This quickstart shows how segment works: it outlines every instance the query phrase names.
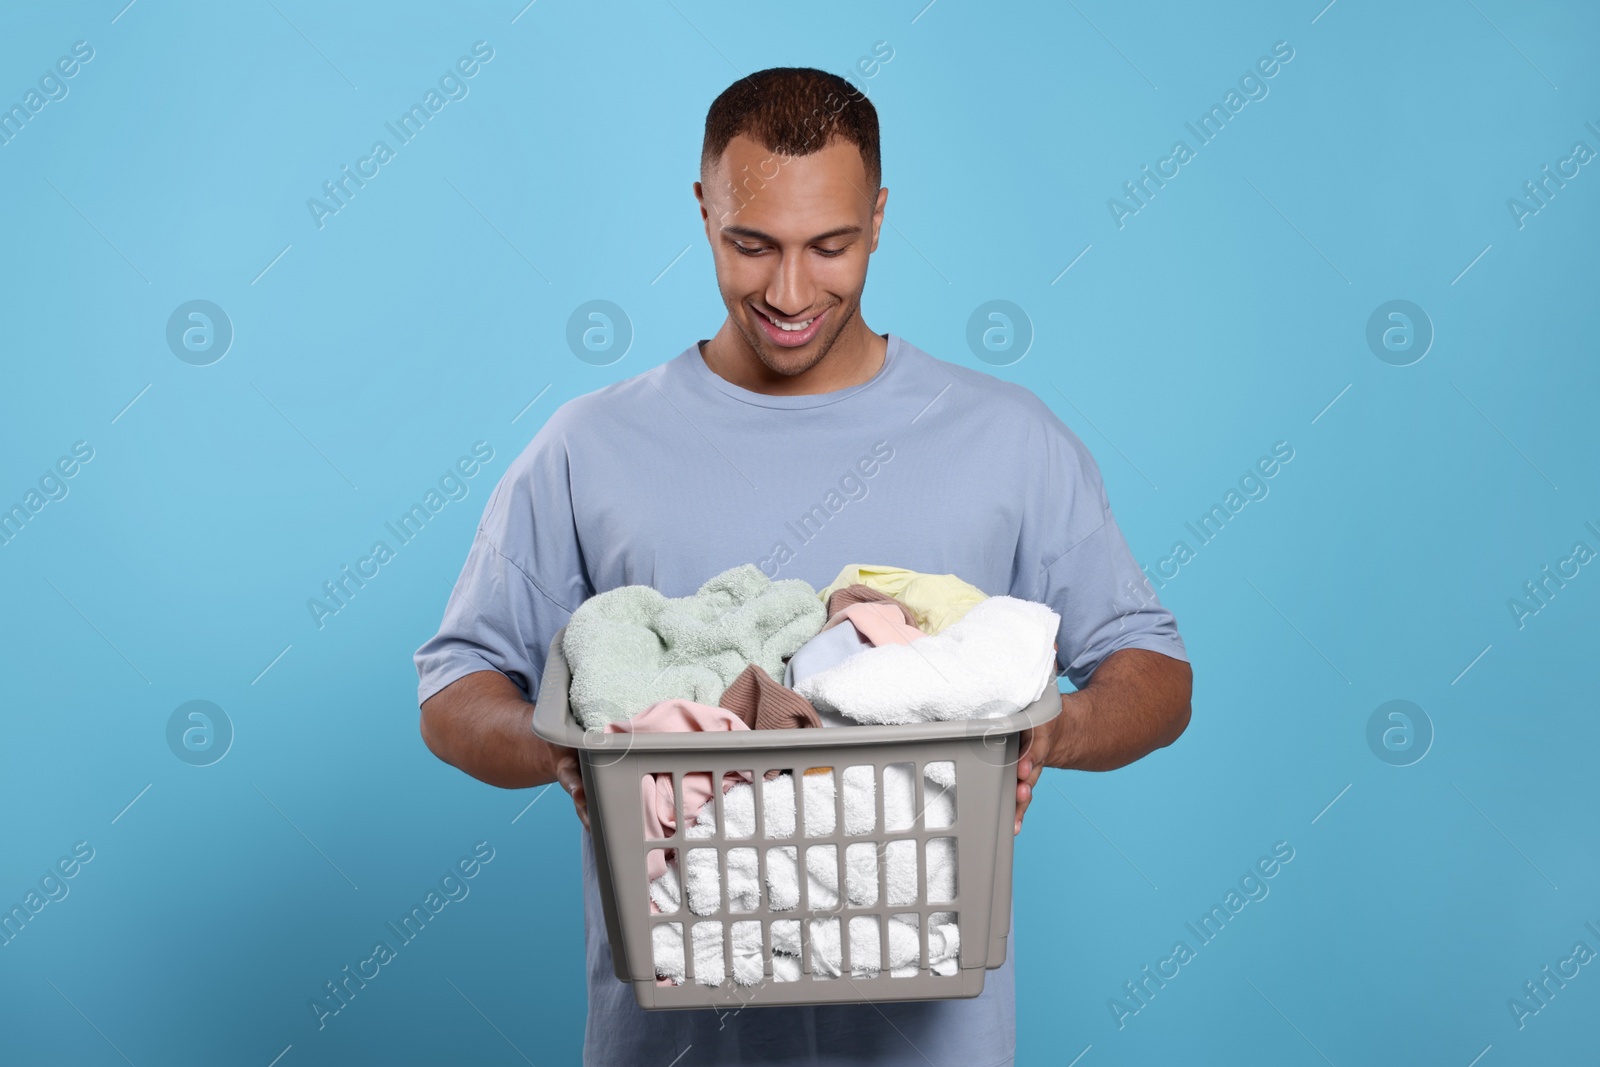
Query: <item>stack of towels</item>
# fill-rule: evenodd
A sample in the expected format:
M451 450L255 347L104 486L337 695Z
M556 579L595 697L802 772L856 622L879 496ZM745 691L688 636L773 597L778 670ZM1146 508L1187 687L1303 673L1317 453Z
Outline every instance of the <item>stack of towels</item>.
M673 866L650 883L653 910L676 912L686 894L689 912L706 915L718 909L724 892L715 848L688 848L682 885ZM868 907L879 905L879 843L865 842L845 846L845 898L851 906ZM885 906L918 904L916 842L905 838L880 845L887 877ZM875 828L876 808L873 766L863 765L843 770L845 835L867 834ZM805 848L807 909L814 911L835 909L840 905L836 845ZM955 767L949 760L925 765L923 823L929 830L953 827L955 814ZM788 912L801 904L796 845L767 847L767 907ZM835 782L831 770L803 775L804 837L835 833ZM734 847L727 850L729 911L754 911L761 901L756 847ZM956 851L952 837L930 839L925 860L926 904L952 902L956 894ZM766 836L783 839L795 836L795 793L791 774L782 774L761 784ZM885 832L908 831L914 823L915 790L908 764L885 766ZM889 966L894 977L916 974L921 956L917 914L892 915L889 922ZM875 977L883 965L877 920L858 916L849 922L851 969L853 977ZM764 974L759 922L733 922L734 980L740 984L757 984ZM933 913L929 919L929 965L936 974L953 975L959 953L959 933L952 913ZM776 982L800 979L800 920L772 922L773 971ZM720 923L696 923L695 979L702 984L718 985L724 978ZM682 925L664 922L653 927L657 974L678 984L685 980ZM837 920L811 920L811 970L839 977L842 958ZM724 794L725 837L750 838L754 832L753 786L738 782ZM690 840L715 833L714 811L707 805L685 831Z
M1048 606L1007 596L988 596L959 578L873 565L850 565L821 592L799 579L771 581L751 563L718 574L689 597L668 598L648 586L625 586L589 598L572 614L562 648L572 672L569 705L585 728L610 732L727 731L946 721L1008 716L1036 701L1056 676L1054 644L1061 619ZM724 887L716 848L688 849L681 875L672 850L652 849L648 866L651 912L712 913L727 893L729 911L754 911L763 898L774 912L799 908L798 846L768 846L766 886L760 885L755 847L729 847ZM887 906L918 904L915 840L846 845L844 898L857 907L878 905L880 850L887 873ZM889 961L882 961L877 918L857 915L848 921L852 976L917 974L922 950L915 912L889 918ZM801 775L804 837L833 833L835 775L830 768ZM810 912L839 906L837 859L832 845L806 847L806 906ZM846 835L876 830L873 766L859 766L843 771ZM794 778L785 772L760 782L766 836L794 837L797 810ZM924 827L942 828L954 822L955 767L937 762L924 766ZM640 787L647 838L671 837L677 820L670 775L645 775ZM729 775L721 785L726 838L752 837L756 786L747 775ZM703 772L681 778L686 838L707 838L716 833L710 776ZM884 767L885 833L912 828L915 790L908 764ZM696 982L713 986L724 981L722 922L691 922ZM760 921L732 922L734 982L755 985L765 973ZM928 904L955 900L955 841L930 839L924 861ZM780 982L800 979L800 919L771 921L773 975ZM955 973L960 933L950 912L928 917L928 965L937 974ZM659 923L654 928L656 970L664 983L685 981L683 923ZM811 971L841 974L840 919L810 918Z

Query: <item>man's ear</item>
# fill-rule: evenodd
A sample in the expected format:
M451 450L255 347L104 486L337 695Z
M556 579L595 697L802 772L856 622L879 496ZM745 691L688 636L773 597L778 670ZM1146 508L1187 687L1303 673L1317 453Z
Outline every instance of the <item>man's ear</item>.
M875 252L878 248L879 236L881 229L888 192L887 187L881 187L876 200L872 220L872 241L869 253Z

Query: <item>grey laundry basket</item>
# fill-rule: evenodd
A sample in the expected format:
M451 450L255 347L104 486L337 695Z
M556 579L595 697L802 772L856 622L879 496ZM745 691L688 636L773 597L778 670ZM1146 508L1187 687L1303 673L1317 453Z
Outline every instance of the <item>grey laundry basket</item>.
M971 721L710 733L607 733L587 731L573 718L568 703L570 669L562 650L565 626L553 638L533 717L533 731L547 742L577 750L587 800L606 928L617 978L632 985L639 1004L649 1010L962 998L981 994L986 970L1003 964L1009 927L1019 733L1052 720L1062 710L1059 691L1049 684L1037 702L1009 717ZM716 817L713 836L687 838L682 785L684 774L710 772L710 782L721 783L729 772L749 772L756 783L769 771L792 772L797 822L792 837L765 836L762 788L756 788L754 837L728 837L721 789L710 789ZM676 913L652 914L646 870L649 852L676 849L680 873L686 849L714 849L723 890L714 911L693 912L684 893ZM836 906L812 909L806 892L794 907L776 910L767 891L769 849L789 846L801 852L831 845L839 876ZM915 975L893 976L887 964L870 977L853 975L850 952L861 917L863 933L875 922L879 961L888 964L890 918L914 920L921 951ZM641 776L671 774L678 824L671 838L647 840L641 794ZM805 833L802 772L827 767L835 775L833 832L814 836ZM924 766L941 761L953 762L957 788L953 823L935 828L924 825ZM877 812L869 832L846 834L844 770L870 766ZM908 829L886 829L884 767L912 763L915 788L914 821ZM727 852L736 848L754 848L759 864L755 910L730 911ZM929 969L929 915L954 912L961 933L958 966L950 976ZM657 983L652 928L661 923L677 923L688 977L680 986ZM847 893L847 845L874 845L878 883L875 904L854 906ZM891 905L885 851L890 842L916 841L916 899ZM954 838L956 889L949 901L927 901L928 840ZM734 982L733 924L759 922L763 975L754 985ZM797 920L801 942L799 980L774 980L772 923ZM814 922L838 922L841 974L831 977L812 968ZM704 985L694 977L694 951L712 923L723 955L720 984ZM806 885L809 854L798 862L798 884Z

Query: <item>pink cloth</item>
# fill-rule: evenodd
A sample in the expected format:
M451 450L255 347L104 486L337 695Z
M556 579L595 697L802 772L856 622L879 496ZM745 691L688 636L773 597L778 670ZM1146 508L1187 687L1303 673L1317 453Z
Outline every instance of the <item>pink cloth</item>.
M680 698L657 702L628 720L608 723L603 729L608 733L631 733L744 731L750 729L741 718L729 710ZM669 839L678 827L670 774L645 774L640 781L645 839ZM692 822L713 794L710 772L692 772L682 776L683 812L685 820ZM647 854L647 876L652 881L666 871L667 849L651 849ZM727 772L721 785L724 792L738 781L749 782L751 777L746 772Z
M831 616L821 629L825 631L848 618L862 636L876 647L890 644L908 644L926 635L922 630L906 622L904 609L897 602L891 601L860 602L848 605Z

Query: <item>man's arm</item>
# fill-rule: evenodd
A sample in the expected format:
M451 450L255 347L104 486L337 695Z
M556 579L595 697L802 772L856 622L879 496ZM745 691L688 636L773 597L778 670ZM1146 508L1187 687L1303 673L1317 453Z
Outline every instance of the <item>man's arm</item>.
M495 670L482 670L461 677L427 699L421 706L420 734L430 750L440 759L487 783L504 788L525 788L559 781L572 797L582 823L589 827L585 798L574 750L550 745L533 733L531 725L534 706L505 674Z
M1117 769L1175 741L1185 731L1191 715L1192 669L1187 662L1144 649L1123 649L1108 656L1097 668L1084 689L1062 695L1063 713L1051 725L1045 765L1065 769L1099 771Z
M1192 670L1188 662L1143 649L1121 649L1104 658L1081 690L1061 695L1062 714L1044 727L1024 734L1018 768L1018 799L1014 831L1020 831L1023 816L1044 767L1099 771L1117 769L1175 741L1189 725L1191 710Z

